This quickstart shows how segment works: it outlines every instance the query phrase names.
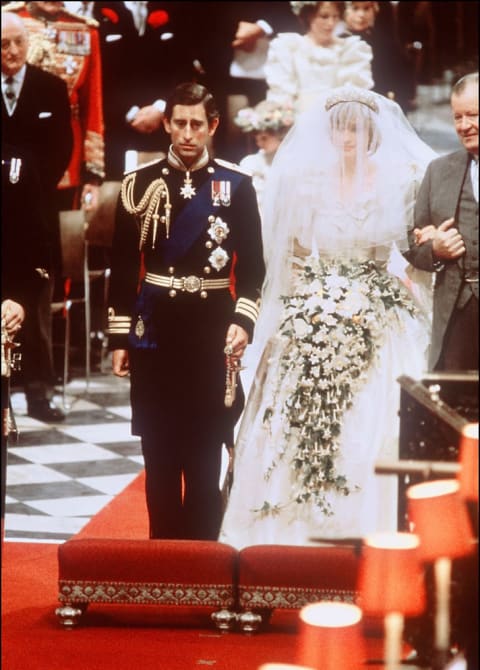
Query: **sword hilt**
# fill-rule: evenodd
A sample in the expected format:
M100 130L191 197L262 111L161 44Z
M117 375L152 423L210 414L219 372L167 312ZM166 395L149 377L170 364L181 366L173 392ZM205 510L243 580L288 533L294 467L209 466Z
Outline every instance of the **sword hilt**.
M226 357L226 377L224 403L227 408L231 408L236 398L237 376L240 369L241 369L239 360L233 357L233 349L231 345L227 345L224 350Z

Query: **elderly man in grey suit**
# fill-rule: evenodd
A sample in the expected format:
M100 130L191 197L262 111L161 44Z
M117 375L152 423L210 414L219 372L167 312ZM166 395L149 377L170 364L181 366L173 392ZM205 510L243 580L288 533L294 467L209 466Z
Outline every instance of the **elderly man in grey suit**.
M409 233L409 250L405 254L413 266L435 273L432 340L430 354L430 368L436 370L478 370L478 134L478 72L465 75L452 87L451 104L456 131L463 146L460 150L437 158L429 165L418 194L415 209L415 226Z

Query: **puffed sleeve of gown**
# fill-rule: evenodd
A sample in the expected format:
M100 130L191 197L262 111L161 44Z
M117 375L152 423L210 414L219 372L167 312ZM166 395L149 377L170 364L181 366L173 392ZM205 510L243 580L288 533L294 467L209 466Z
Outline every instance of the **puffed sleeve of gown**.
M284 33L279 35L271 41L268 52L267 61L264 66L268 91L268 99L281 105L293 105L299 94L299 81L295 66L294 54L298 49L302 49L303 43L305 38L301 35L293 33Z
M374 84L371 67L371 63L373 55L370 45L357 36L351 36L344 39L343 49L341 50L340 61L336 85L341 86L348 83L363 88L371 89Z

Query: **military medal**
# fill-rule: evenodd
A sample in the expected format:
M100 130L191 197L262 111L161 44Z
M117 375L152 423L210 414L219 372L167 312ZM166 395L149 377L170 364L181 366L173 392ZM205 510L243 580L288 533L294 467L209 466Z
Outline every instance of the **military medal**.
M137 322L135 326L135 335L140 339L142 338L145 332L145 328L143 320L141 316L138 316Z
M231 203L231 181L211 181L211 191L212 203L214 206L218 206L222 205L228 207Z
M78 67L77 63L73 57L69 55L65 59L63 63L64 70L67 75L73 75Z
M9 179L10 183L15 184L19 181L21 166L22 162L20 158L12 158L10 162Z
M207 232L212 240L213 240L220 245L227 237L230 231L228 224L219 217L211 215L208 219L210 226Z
M50 23L45 27L44 31L43 31L47 39L54 41L56 41L57 37L57 30L54 25Z
M91 48L90 33L86 30L82 29L76 30L70 30L58 30L57 47L59 53L69 54L79 56L85 56L91 54Z
M219 246L213 251L208 258L208 260L213 268L218 272L219 271L226 266L229 259L229 255L223 248Z
M180 190L180 195L185 199L191 199L196 194L196 190L194 186L193 188L191 177L190 179L190 172L187 170L185 175L183 187Z

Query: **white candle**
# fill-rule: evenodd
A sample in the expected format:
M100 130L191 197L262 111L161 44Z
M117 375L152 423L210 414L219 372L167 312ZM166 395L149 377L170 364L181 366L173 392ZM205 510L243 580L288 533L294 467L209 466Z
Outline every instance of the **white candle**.
M398 670L401 657L401 647L404 622L403 614L396 612L391 612L386 615L384 621L385 629L384 656L386 670Z
M434 566L436 590L435 636L435 645L438 650L448 650L450 645L450 612L449 614L450 600L451 566L451 559L444 557L436 560Z

